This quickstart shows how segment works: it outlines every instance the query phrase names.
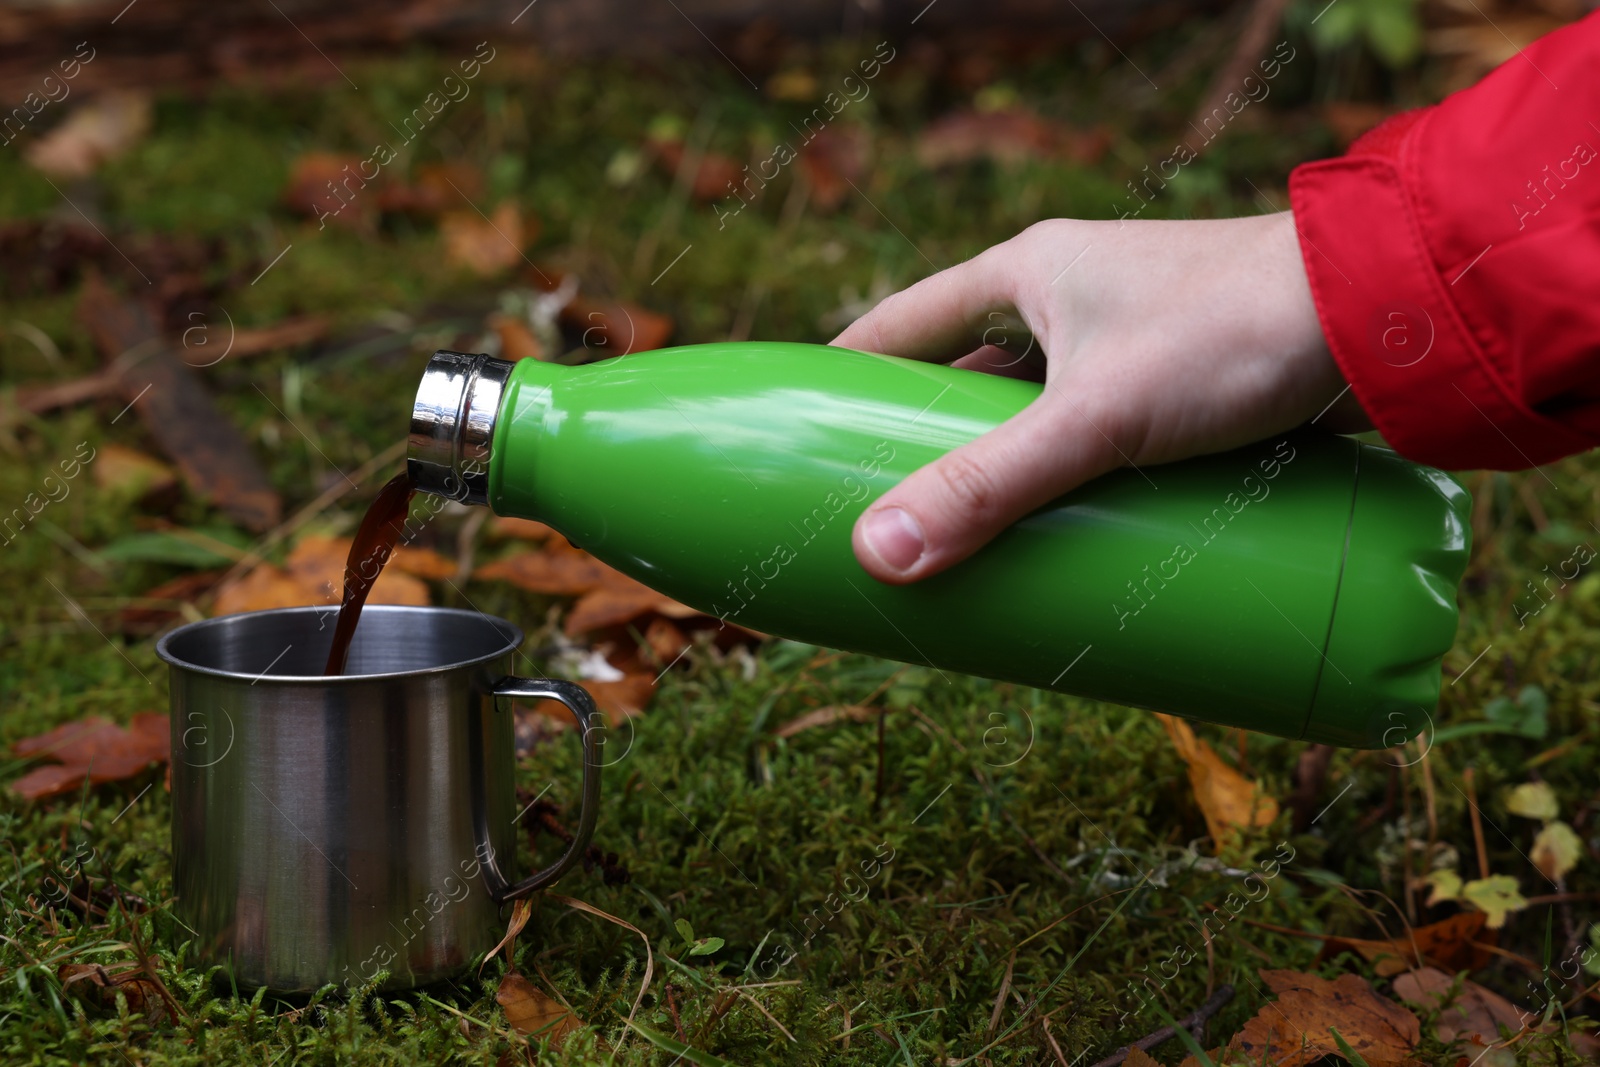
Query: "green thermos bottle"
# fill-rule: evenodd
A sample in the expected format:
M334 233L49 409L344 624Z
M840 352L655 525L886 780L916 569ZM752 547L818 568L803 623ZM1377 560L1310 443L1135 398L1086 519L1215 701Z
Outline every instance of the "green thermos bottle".
M906 587L880 584L862 571L851 550L852 524L868 504L910 472L1005 421L1040 394L1037 384L938 365L817 345L747 342L680 347L576 366L439 351L427 366L412 413L407 466L419 489L547 523L616 569L710 615L778 636L1295 738L1363 748L1396 745L1423 732L1439 696L1441 660L1457 628L1456 590L1469 554L1469 495L1451 477L1353 439L1298 431L1228 453L1103 476L1023 518L973 557L939 575Z

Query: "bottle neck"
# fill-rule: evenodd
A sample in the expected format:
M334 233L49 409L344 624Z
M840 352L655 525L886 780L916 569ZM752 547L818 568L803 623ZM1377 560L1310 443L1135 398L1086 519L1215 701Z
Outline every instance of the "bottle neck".
M414 401L407 447L407 468L417 490L470 504L487 505L491 448L497 418L506 383L515 364L483 355L440 350L430 358Z

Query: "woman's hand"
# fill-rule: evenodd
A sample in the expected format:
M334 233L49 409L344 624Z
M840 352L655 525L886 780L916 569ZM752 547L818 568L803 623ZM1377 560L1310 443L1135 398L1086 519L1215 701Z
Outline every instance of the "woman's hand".
M1233 448L1317 419L1324 428L1365 429L1365 419L1324 344L1291 214L1223 220L1106 222L1055 220L1037 224L1009 240L888 298L834 339L835 345L1007 374L1027 374L1014 350L981 343L993 312L1015 312L1025 321L1046 356L1045 389L1038 399L1000 427L915 472L871 505L854 527L854 548L861 565L878 580L903 585L939 572L972 554L1014 521L1079 484L1123 465L1142 467Z

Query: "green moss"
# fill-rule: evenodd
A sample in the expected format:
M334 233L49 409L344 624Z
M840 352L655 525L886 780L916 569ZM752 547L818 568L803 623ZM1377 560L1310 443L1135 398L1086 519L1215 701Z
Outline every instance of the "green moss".
M1198 928L1239 884L1212 861L1184 769L1151 716L1119 708L776 642L747 659L697 650L667 676L624 761L610 771L598 844L623 858L632 882L606 887L597 872L570 874L561 890L638 926L652 939L657 969L639 1021L732 1063L928 1063L985 1052L992 1064L1053 1062L1048 1040L1088 1062L1162 1024L1132 992L1178 949L1195 954L1173 977L1154 979L1163 1009L1181 1016L1224 982L1240 991L1212 1024L1212 1042L1236 1031L1264 1001L1258 966L1311 969L1318 944L1277 928L1373 934L1373 913L1395 929L1393 909L1345 887L1401 894L1403 840L1429 837L1421 769L1392 770L1378 754L1338 753L1316 833L1292 838L1286 815L1232 858L1246 868L1287 840L1296 854L1265 896L1206 948ZM823 341L837 329L840 304L912 282L1050 215L1110 217L1145 162L1165 157L1182 122L1151 97L1104 90L1098 79L1126 75L1115 56L1088 45L1079 53L1006 73L1019 98L1047 113L1130 131L1101 166L977 164L932 174L914 161L914 130L962 99L906 55L850 118L871 133L873 170L837 214L781 219L792 173L725 224L712 206L675 202L670 178L651 169L615 185L606 171L664 113L705 127L714 150L758 159L793 116L717 66L530 63L504 52L397 165L464 159L485 171L488 203L512 195L543 221L531 258L578 271L588 288L673 315L681 341L717 340L743 320L752 336ZM100 176L110 233L160 232L222 237L230 263L275 267L219 299L241 327L304 312L332 315L342 337L385 315L446 324L378 355L353 343L298 362L284 355L228 362L204 372L294 508L399 437L420 357L481 318L498 288L447 269L434 227L401 223L365 236L290 217L280 199L291 162L304 150L368 151L459 56L422 54L346 68L361 87L234 89L159 101L153 134ZM201 968L167 904L170 804L159 782L123 813L144 782L40 806L0 795L0 820L12 859L0 881L0 1056L8 1062L494 1063L510 1048L493 994L503 964L422 994L314 998L309 1004L238 995ZM1593 802L1600 586L1580 581L1520 630L1510 607L1525 585L1585 538L1599 481L1594 462L1578 458L1534 475L1491 475L1473 483L1484 509L1452 670L1495 647L1443 695L1440 725L1478 721L1490 700L1536 684L1550 697L1546 737L1462 738L1430 754L1437 837L1476 870L1460 771L1475 766L1493 871L1516 874L1528 895L1551 892L1525 862L1533 828L1504 815L1494 798L1537 769L1579 827ZM134 506L95 487L92 468L0 552L0 744L91 713L118 719L165 706L165 675L149 641L114 637L115 609L178 570L150 564L96 568L92 550L138 528ZM643 947L632 933L542 898L516 955L524 973L542 973L593 1027L547 1061L598 1064L621 1042L623 1063L673 1059L621 1026L643 978ZM1268 111L1267 132L1241 129L1209 151L1144 217L1241 213L1326 138L1294 117ZM19 504L80 441L153 446L114 406L31 420L0 433L0 517ZM87 1006L60 990L61 963L127 960L135 921L186 1016L151 1030L136 1013ZM98 366L69 293L12 301L6 315L42 327L63 350L59 368L16 334L0 332L6 382L62 379ZM116 910L94 925L38 910L41 879L83 841L121 886L156 903L135 920ZM858 702L881 690L885 714L881 797L877 723L838 724L778 740L773 727L819 705ZM60 206L55 193L11 153L0 153L0 218L38 217ZM536 625L550 605L503 585L474 583L438 596ZM1252 736L1247 766L1273 796L1287 797L1300 745ZM555 781L549 798L572 800L577 748L554 742L524 762L525 782ZM1501 944L1542 960L1548 904L1513 917ZM795 54L825 84L854 63L849 45ZM1517 998L1525 975L1503 960L1476 976ZM1181 36L1152 41L1140 63L1155 71L1185 43ZM1600 890L1588 856L1565 885L1581 901ZM723 947L690 957L676 921ZM731 988L764 980L791 983L748 989L795 1041ZM1516 1047L1520 1062L1555 1061L1544 1039ZM189 501L175 517L196 526L225 520ZM1566 921L1584 922L1583 905L1554 913L1558 957ZM461 518L446 516L431 531L450 547ZM1452 1064L1456 1054L1428 1045L1426 1062ZM355 502L319 521L352 523ZM1237 750L1232 735L1208 731L1218 749Z

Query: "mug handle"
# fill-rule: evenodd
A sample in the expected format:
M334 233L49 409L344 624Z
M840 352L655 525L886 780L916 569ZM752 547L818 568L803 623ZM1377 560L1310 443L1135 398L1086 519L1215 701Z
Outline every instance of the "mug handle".
M492 693L495 698L506 697L556 700L570 710L580 727L584 761L581 781L579 819L572 841L562 855L549 866L514 884L508 884L493 858L492 850L484 849L481 853L489 857L483 866L489 889L498 903L514 900L553 883L583 857L597 822L601 788L601 765L599 753L604 722L591 697L580 685L566 681L505 676L493 684Z

